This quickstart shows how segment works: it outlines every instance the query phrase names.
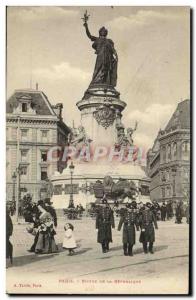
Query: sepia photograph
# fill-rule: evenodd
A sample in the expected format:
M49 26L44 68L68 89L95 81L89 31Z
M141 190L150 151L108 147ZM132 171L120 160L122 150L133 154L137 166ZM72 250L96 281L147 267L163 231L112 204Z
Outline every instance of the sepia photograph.
M191 225L191 85L191 8L187 6L6 6L6 202L6 294L134 295L189 295L191 291L190 265L191 255L190 233Z

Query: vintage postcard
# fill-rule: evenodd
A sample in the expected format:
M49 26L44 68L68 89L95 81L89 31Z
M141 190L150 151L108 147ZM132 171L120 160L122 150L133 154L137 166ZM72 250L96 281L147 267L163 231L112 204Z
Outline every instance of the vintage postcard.
M189 229L191 221L189 210L190 206L190 153L191 147L190 100L190 7L142 6L69 7L65 6L8 6L6 22L7 40L7 50L6 149L6 293L11 294L82 294L149 295L153 294L168 295L190 295L190 250Z

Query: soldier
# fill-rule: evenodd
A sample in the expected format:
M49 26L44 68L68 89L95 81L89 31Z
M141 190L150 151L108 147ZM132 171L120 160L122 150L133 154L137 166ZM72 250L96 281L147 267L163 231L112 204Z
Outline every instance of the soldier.
M157 201L155 200L152 201L151 209L154 214L156 218L156 220L159 220L160 207Z
M175 223L180 224L182 223L182 219L184 211L183 213L183 203L184 202L180 201L177 203L176 210L176 219Z
M111 227L114 228L115 228L113 212L108 204L106 199L103 199L102 201L102 205L98 211L96 219L96 230L98 231L97 240L98 243L101 243L102 247L102 252L105 253L109 251L109 243L112 242L112 232Z
M133 252L132 250L135 243L135 227L139 230L138 220L137 216L137 212L135 210L134 204L127 204L126 206L127 208L123 215L122 214L121 218L119 222L118 229L120 231L123 224L124 222L123 230L123 234L122 238L124 254L125 256L130 255L128 256L133 256Z
M139 223L141 228L141 232L139 241L142 243L143 243L143 249L145 254L149 252L148 251L152 254L154 253L153 250L153 244L155 240L155 234L154 227L155 226L156 229L158 229L156 217L155 216L151 209L152 206L151 203L147 202L143 211L142 209L139 219ZM153 227L153 222L154 224L154 226ZM148 244L149 242L149 246Z
M160 207L161 211L161 220L164 221L165 221L166 217L167 209L165 202L163 202L161 208Z

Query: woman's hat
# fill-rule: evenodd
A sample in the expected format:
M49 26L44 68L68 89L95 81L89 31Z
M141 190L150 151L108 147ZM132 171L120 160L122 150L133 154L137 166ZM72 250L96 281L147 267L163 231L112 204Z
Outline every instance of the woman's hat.
M44 202L49 205L52 205L53 203L54 202L50 202L50 198L45 198Z
M41 205L39 206L41 206L45 205L44 204L43 200L39 200L37 203L37 206Z

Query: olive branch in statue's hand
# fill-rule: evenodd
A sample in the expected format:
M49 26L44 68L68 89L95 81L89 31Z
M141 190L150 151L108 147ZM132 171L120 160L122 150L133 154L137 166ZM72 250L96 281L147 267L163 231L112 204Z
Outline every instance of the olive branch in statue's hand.
M84 14L84 16L85 17L81 18L84 22L84 24L82 25L86 26L87 24L88 18L89 20L90 15L88 15L87 10L86 10Z

